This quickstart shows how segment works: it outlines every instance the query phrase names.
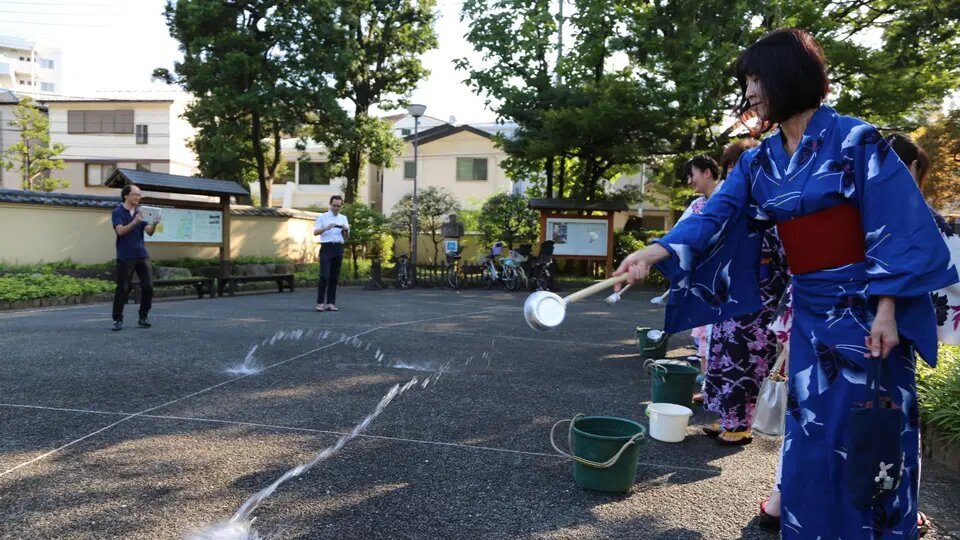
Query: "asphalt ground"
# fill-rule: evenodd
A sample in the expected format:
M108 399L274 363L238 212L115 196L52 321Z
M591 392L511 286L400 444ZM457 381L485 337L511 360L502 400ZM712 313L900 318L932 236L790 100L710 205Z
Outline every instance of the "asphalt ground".
M351 431L395 384L430 378L394 399L360 436L310 471L280 486L256 511L255 529L265 538L448 539L764 539L777 538L756 527L756 509L773 482L778 442L760 438L745 447L722 447L699 432L712 418L698 409L683 444L649 441L640 448L637 483L626 496L583 491L572 479L572 462L557 455L548 441L551 425L578 413L624 417L647 423L642 411L650 396L650 381L636 352L635 326L658 326L663 313L648 302L653 293L633 290L616 306L605 306L602 294L570 307L562 328L542 334L527 328L521 313L526 293L436 290L368 291L353 287L340 289L339 312L315 313L313 292L251 294L218 299L162 300L154 305L152 329L135 328L136 306L126 306L127 329L111 333L109 304L0 313L0 539L177 539L230 517L247 498ZM928 538L951 538L960 528L959 477L932 463L924 463L921 506L939 526ZM692 353L688 335L672 337L670 357ZM256 345L252 358L261 371L247 375L232 374Z

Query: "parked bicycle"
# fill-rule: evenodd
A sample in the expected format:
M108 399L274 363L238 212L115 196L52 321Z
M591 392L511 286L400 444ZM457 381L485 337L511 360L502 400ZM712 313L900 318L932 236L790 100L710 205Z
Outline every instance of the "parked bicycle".
M531 278L529 285L531 289L542 290L551 290L554 286L553 280L556 266L553 261L554 241L547 240L540 244L540 252L533 262L532 266L532 270L530 274Z
M394 258L396 273L395 285L399 290L408 289L414 286L415 280L414 271L410 262L409 256L405 253L402 253Z
M446 259L445 271L447 284L454 289L460 289L464 286L465 280L465 275L462 269L461 262L462 257L461 254L462 248L455 251L450 251L445 253Z
M532 252L532 248L530 244L522 244L515 249L510 251L510 257L502 260L505 286L509 290L514 291L528 285L530 279L525 268Z
M498 269L497 258L502 254L503 242L497 242L491 248L490 252L482 256L480 263L482 269L481 274L481 278L485 283L485 288L490 289L499 281L503 281L503 271L502 266Z

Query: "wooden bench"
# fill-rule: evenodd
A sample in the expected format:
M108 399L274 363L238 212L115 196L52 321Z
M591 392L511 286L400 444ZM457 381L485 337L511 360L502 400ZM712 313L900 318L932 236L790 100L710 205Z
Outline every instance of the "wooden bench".
M187 278L173 278L169 279L153 280L152 284L154 288L168 286L193 286L197 293L198 298L202 299L206 293L212 299L214 296L214 278L196 276ZM141 287L139 281L135 281L130 284L130 288L128 292L128 303L132 296L135 303L139 303L141 299Z
M294 292L294 274L270 274L272 275L250 276L226 276L218 278L218 295L221 296L226 292L229 296L234 296L238 284L263 281L276 281L278 288L278 292L283 292L285 286L290 292Z

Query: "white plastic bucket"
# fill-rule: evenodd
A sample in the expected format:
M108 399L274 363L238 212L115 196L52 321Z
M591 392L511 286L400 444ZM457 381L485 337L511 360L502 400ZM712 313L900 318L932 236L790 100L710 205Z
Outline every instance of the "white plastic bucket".
M649 418L649 435L654 439L664 442L682 442L685 437L689 418L694 414L690 408L670 403L653 403L647 406L646 414Z

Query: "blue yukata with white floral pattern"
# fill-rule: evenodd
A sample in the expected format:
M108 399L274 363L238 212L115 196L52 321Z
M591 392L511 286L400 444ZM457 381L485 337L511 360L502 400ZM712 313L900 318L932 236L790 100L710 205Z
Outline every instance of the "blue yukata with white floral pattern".
M786 539L917 539L919 436L915 378L915 351L933 366L937 351L936 316L929 292L957 282L959 276L929 209L909 172L874 127L823 106L814 113L795 153L788 157L780 131L773 132L761 145L744 153L726 181L710 199L703 213L686 219L658 241L672 255L658 266L671 281L671 293L666 315L665 331L674 332L760 310L758 283L761 230L774 224L846 203L859 209L866 241L866 261L793 276L794 321L790 340L788 404L782 475L782 537ZM855 510L847 486L845 461L858 459L844 448L848 411L871 400L866 381L867 368L880 360L863 358L879 295L896 297L896 319L901 343L890 353L881 383L883 397L904 414L901 444L904 455L903 479L895 492L880 497L869 510Z

